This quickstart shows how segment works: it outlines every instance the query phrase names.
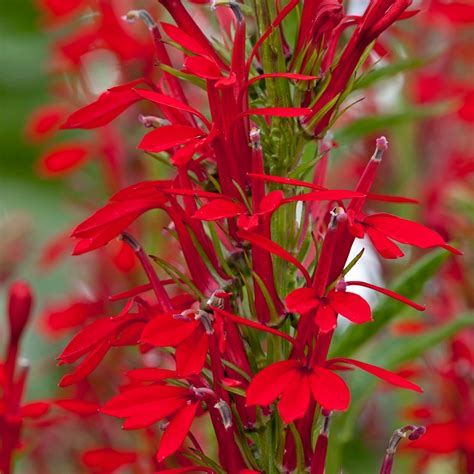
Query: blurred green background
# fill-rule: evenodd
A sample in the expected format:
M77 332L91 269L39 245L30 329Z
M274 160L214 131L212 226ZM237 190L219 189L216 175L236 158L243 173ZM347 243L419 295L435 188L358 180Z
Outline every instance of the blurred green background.
M15 278L22 278L29 281L41 299L36 299L34 316L38 316L46 297L59 298L65 291L66 267L46 274L40 272L37 265L39 252L49 237L66 229L72 221L63 202L61 182L42 180L35 174L34 164L43 146L28 144L24 135L25 122L33 109L48 102L46 74L48 38L39 28L39 21L33 1L23 0L19 2L7 1L2 2L0 17L0 111L0 144L1 148L0 171L0 228L9 235L22 235L25 240L25 256L8 282ZM32 370L41 369L42 361L56 354L57 349L39 336L34 320L30 325L23 348L23 355L30 360ZM44 383L28 387L29 397L45 397L51 394L52 385L57 383L56 373L44 369ZM0 284L0 301L3 313L0 322L0 348L2 352L5 343L6 323L4 311L7 282ZM4 238L0 246L0 258L7 258L10 251Z

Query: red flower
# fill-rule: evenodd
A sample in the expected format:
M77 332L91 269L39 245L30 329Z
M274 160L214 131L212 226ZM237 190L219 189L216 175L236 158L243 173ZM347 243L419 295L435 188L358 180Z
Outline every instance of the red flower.
M198 309L188 309L179 314L170 313L158 315L145 326L141 337L141 341L158 347L176 347L175 357L176 359L176 369L179 376L186 376L200 373L204 365L209 346L208 335L212 333L213 329L209 313L202 311Z
M401 243L415 246L423 249L435 247L441 247L446 249L455 254L462 254L457 250L446 243L439 233L418 223L389 214L385 213L379 213L366 216L361 213L356 217L349 209L348 214L350 223L349 228L353 235L360 238L366 233L377 250L383 257L391 259L398 258L404 255L403 251L392 241L394 240Z
M195 389L166 385L152 385L150 386L130 389L109 400L104 406L101 411L106 414L113 416L126 418L123 429L137 429L147 427L160 420L166 419L170 422L166 427L158 449L157 458L160 462L178 450L187 436L200 404L201 398L199 389Z
M309 406L311 397L328 410L345 410L349 406L350 396L349 390L343 379L324 367L315 366L310 368L295 360L289 360L275 363L265 368L254 377L247 390L246 397L247 405L259 405L264 406L268 405L281 395L278 405L278 410L284 422L289 423L304 416Z
M47 151L44 155L40 157L37 167L38 174L42 177L49 178L62 176L75 170L87 161L90 156L90 147L88 144L79 142L70 142L57 145L53 148Z
M353 365L399 387L419 392L423 391L419 387L396 374L378 367L352 359L339 358L326 361L325 367L315 365L309 366L299 361L293 360L278 362L267 367L256 375L247 389L247 405L268 405L281 395L278 405L278 410L284 422L288 423L304 416L308 409L311 397L323 407L328 410L345 410L349 406L350 398L350 392L344 380L332 371L337 370L346 370L341 364Z
M288 310L293 312L304 313L312 309L317 309L315 318L315 322L319 327L322 332L328 332L334 329L337 324L337 315L340 314L356 324L362 324L373 320L369 304L360 296L351 292L331 290L326 296L319 298L316 290L312 288L301 288L295 290L288 295L285 301Z
M82 455L82 461L84 465L96 472L101 473L105 472L110 473L114 472L121 467L125 465L135 463L137 459L137 454L134 452L124 451L120 451L110 448L99 448L85 451Z

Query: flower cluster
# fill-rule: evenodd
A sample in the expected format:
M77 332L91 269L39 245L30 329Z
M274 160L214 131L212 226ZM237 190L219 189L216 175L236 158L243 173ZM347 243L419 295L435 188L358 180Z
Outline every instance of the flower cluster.
M375 140L375 150L348 188L328 186L329 159L337 145L330 134L377 61L395 54L383 33L395 23L415 16L408 0L370 0L365 11L350 15L339 0L271 2L214 1L211 10L206 1L158 0L139 10L129 1L124 9L107 0L41 1L49 27L63 26L78 15L89 15L88 23L54 44L52 68L69 76L71 89L57 88L62 104L42 108L31 120L27 131L32 140L43 141L70 133L75 138L50 147L39 160L38 170L43 177L73 176L94 160L100 164L108 201L99 208L94 188L79 190L92 213L72 230L74 256L87 264L95 295L88 299L75 295L46 310L45 328L52 333L78 328L58 358L60 365L75 364L59 381L73 396L56 404L84 416L107 417L123 418L123 430L141 430L141 446L124 452L110 442L111 421L101 421L102 444L83 454L83 463L95 472L110 472L132 463L137 472L199 472L220 473L325 472L331 416L350 409L350 382L361 370L392 386L420 393L422 389L402 374L354 358L333 348L344 332L360 326L369 333L374 316L373 303L360 289L370 290L420 312L426 308L406 296L363 279L351 278L366 248L382 259L400 259L410 247L461 253L447 242L449 235L392 213L373 211L374 207L417 204L413 198L372 192L375 179L383 169L389 142L382 135ZM70 239L63 234L48 247L41 264L48 267L71 248ZM105 92L95 95L94 70L109 63L113 82ZM12 435L2 449L2 461L6 467L18 438ZM14 383L7 353L5 400ZM395 445L408 430L413 441L425 432L415 427L401 431ZM71 111L70 97L85 104ZM392 457L381 469L386 474L391 470ZM364 248L354 257L351 252L356 244ZM88 130L73 135L68 129ZM161 20L167 14L171 22Z

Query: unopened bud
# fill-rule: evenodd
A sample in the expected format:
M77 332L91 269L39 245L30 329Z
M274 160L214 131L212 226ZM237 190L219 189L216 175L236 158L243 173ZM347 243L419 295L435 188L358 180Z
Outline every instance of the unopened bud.
M17 281L10 286L8 298L8 312L10 328L11 341L18 341L27 323L33 302L33 294L30 285L24 281Z

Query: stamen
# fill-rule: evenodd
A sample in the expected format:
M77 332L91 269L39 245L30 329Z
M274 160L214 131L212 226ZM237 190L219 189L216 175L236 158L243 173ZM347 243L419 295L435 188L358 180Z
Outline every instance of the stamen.
M232 413L230 408L228 404L224 400L220 399L214 406L219 412L221 416L224 427L226 430L232 427L233 422L232 421Z
M131 24L135 23L136 21L141 20L145 23L149 30L153 29L156 25L156 23L149 13L145 10L132 10L122 17L123 20Z
M373 160L377 161L381 161L384 153L388 148L388 142L385 136L382 136L376 139L376 148L373 156L372 157Z

